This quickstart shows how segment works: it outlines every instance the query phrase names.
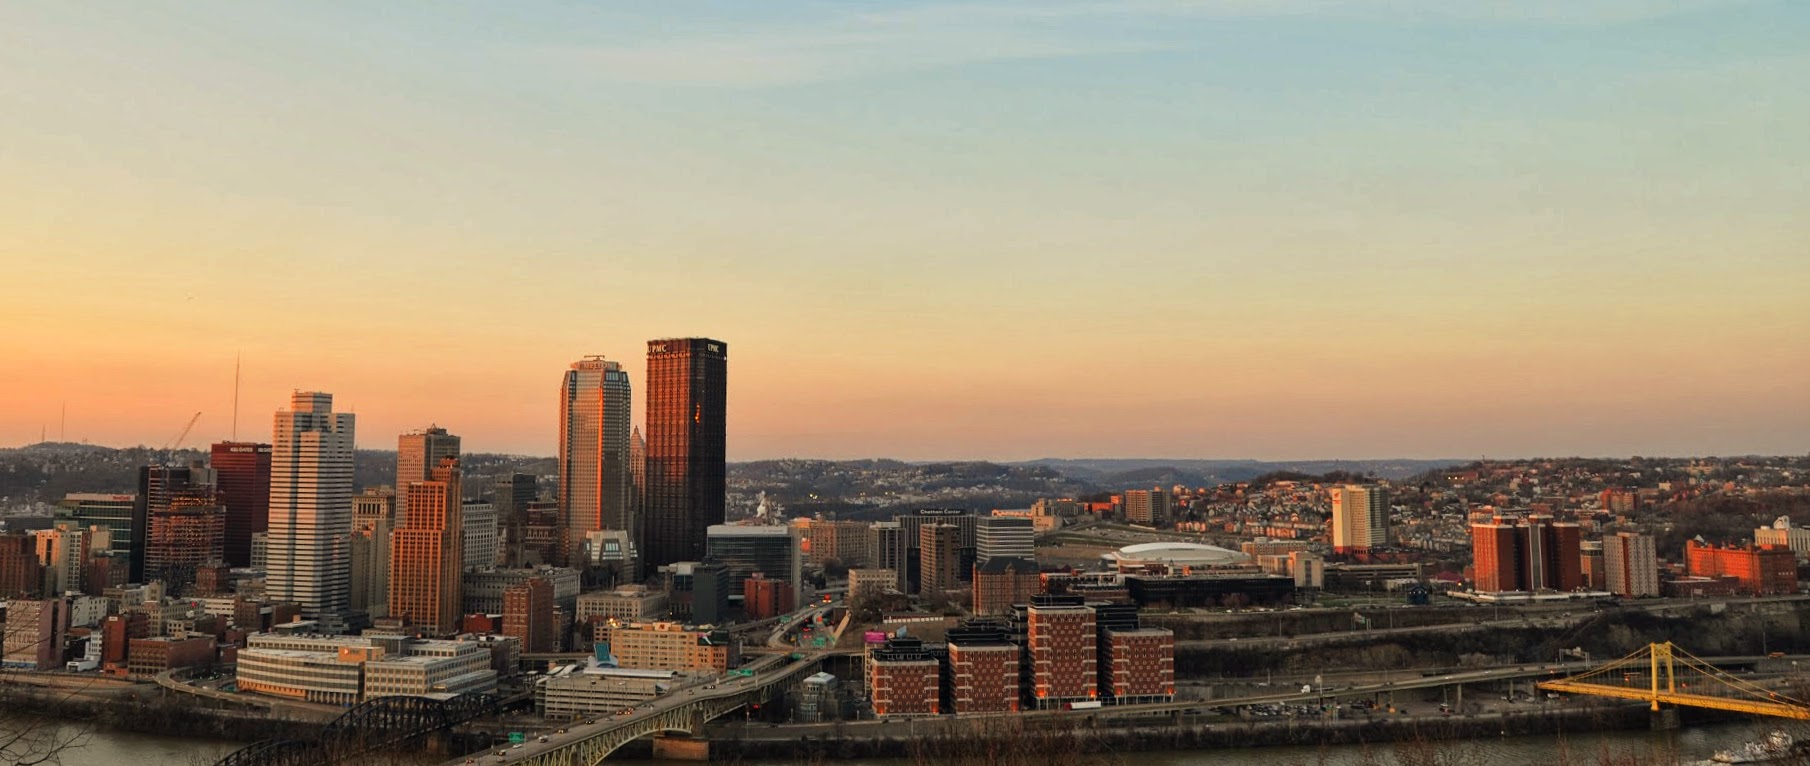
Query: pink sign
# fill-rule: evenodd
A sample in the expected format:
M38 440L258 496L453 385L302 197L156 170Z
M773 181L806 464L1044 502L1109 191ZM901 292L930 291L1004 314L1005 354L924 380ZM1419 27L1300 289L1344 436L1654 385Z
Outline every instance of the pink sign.
M887 633L876 631L866 631L864 634L864 641L869 644L884 643L887 637Z

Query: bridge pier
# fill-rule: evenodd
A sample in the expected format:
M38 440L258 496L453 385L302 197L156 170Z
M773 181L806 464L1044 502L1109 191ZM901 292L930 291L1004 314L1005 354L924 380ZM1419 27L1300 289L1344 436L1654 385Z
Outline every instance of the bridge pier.
M710 741L705 738L682 735L657 735L653 741L653 755L656 760L672 760L698 762L710 762Z
M1665 731L1676 730L1680 728L1679 710L1675 707L1655 710L1650 713L1650 726L1652 731Z

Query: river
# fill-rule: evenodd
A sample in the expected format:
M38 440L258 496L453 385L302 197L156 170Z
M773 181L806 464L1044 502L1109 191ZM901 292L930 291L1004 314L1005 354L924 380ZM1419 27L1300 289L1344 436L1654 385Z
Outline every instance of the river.
M1632 731L1460 741L1432 744L1419 753L1409 746L1283 747L1140 753L1122 758L1102 757L1097 761L1104 765L1133 762L1140 766L1398 766L1417 763L1462 764L1466 766L1558 766L1607 763L1637 763L1641 766L1666 766L1701 763L1717 750L1737 747L1742 742L1758 739L1778 724L1764 721L1697 726L1674 732ZM97 731L88 737L83 747L64 753L60 766L203 766L240 745L235 743ZM878 759L839 762L853 766L905 766L909 761ZM673 765L671 761L609 761L624 766ZM794 766L792 761L775 761L770 766Z

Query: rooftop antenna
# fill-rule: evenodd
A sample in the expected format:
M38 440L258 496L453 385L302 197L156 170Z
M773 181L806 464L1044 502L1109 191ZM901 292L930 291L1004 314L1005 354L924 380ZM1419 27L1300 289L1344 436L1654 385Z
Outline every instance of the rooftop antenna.
M237 442L237 425L239 405L239 400L241 384L241 353L235 353L235 382L232 415L232 440Z

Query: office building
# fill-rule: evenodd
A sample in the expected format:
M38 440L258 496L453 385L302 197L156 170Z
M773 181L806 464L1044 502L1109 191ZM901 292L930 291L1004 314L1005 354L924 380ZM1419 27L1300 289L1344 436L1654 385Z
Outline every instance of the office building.
M959 587L961 558L959 552L959 528L951 524L926 524L919 527L920 573L919 592L926 594L944 593Z
M1605 586L1609 592L1625 597L1659 596L1661 592L1659 580L1655 541L1651 536L1629 532L1623 532L1603 538L1602 545Z
M467 614L501 614L504 608L504 595L506 590L534 578L540 578L551 584L553 602L556 609L572 614L583 583L579 571L560 567L544 566L536 568L500 569L466 572L463 577L464 605L462 611Z
M547 675L534 679L536 710L546 719L567 720L600 715L609 715L654 699L677 685L678 679L675 671L619 668L596 665L563 665L548 671Z
M353 529L350 544L351 567L350 582L350 608L377 617L388 616L388 607L391 536L394 528L396 495L389 487L368 488L353 498Z
M552 582L539 577L534 577L510 587L504 592L503 621L503 635L519 639L523 653L545 653L559 650L560 636L554 618L554 595Z
M582 622L599 621L635 622L661 620L668 612L669 597L665 592L652 591L643 585L626 585L611 591L597 591L579 595L576 607L576 619Z
M852 569L848 571L847 602L851 604L874 597L886 591L897 591L897 572L890 569L865 569Z
M992 558L1001 557L1029 560L1035 560L1035 529L1032 519L1027 517L986 516L977 518L975 543L976 551L974 563L984 565Z
M895 577L894 587L902 593L909 592L910 588L905 578L907 567L904 557L908 548L903 539L903 527L898 521L874 523L868 527L867 540L866 568L876 571L891 571Z
M388 614L445 636L455 632L462 612L463 552L461 474L456 458L445 458L431 473L432 481L413 480L402 489L403 525L391 533L391 542Z
M866 665L866 681L873 712L877 718L898 718L934 716L942 712L942 669L940 660L917 637L889 637L884 644L870 650Z
M822 566L831 561L839 562L846 567L864 566L868 563L869 543L869 524L857 521L829 520L808 520L809 562L815 566Z
M495 568L499 564L500 550L500 531L498 510L490 503L467 502L462 505L461 522L463 533L463 545L462 568L467 571Z
M1169 514L1169 494L1159 487L1151 490L1127 490L1123 496L1126 519L1131 524L1145 526L1158 526L1167 522Z
M252 534L251 545L251 567L261 572L268 570L269 556L269 532L261 532Z
M1389 499L1385 488L1374 485L1348 485L1331 489L1333 550L1338 553L1362 552L1389 544L1388 529Z
M29 670L53 670L64 666L63 651L69 625L69 600L62 598L50 598L42 600L13 600L8 603L4 640L0 642L4 652L0 657L0 666Z
M1042 578L1036 563L1022 558L995 557L982 564L976 565L973 577L973 612L978 615L1003 614L1009 612L1012 605L1029 602L1031 598L1043 592ZM851 575L851 592L853 588L853 580Z
M489 667L493 655L484 643L473 641L416 640L398 636L357 636L286 635L265 633L251 635L237 654L236 683L240 691L345 707L380 696L488 693L496 688L496 672Z
M109 531L109 550L129 560L139 551L133 548L133 527L136 510L136 494L87 493L68 493L59 504L54 523L66 523L79 530L101 525Z
M52 529L32 531L42 579L37 591L49 598L81 591L86 553L89 548L88 531L66 523L58 523Z
M192 489L213 486L212 472L205 468L191 466L185 467L162 465L151 465L138 468L136 496L130 532L130 579L134 582L145 582L145 556L151 516L168 508L170 500L175 494Z
M566 566L581 567L577 550L589 532L608 529L634 532L637 521L631 516L630 425L631 388L628 374L620 364L594 355L574 362L565 374L560 391L559 493L562 552Z
M143 680L152 678L167 670L199 667L211 664L215 661L217 648L215 636L155 636L130 639L127 653L128 673L131 677Z
M1788 516L1779 516L1771 526L1758 528L1754 531L1754 543L1755 547L1776 546L1790 548L1800 561L1810 559L1810 528L1795 527Z
M164 581L170 592L180 594L194 583L196 571L202 566L223 561L227 515L212 487L194 487L173 492L162 505L151 513L145 555L145 581Z
M422 430L407 432L399 435L398 442L396 480L393 485L400 498L405 495L408 485L414 482L433 481L433 470L442 465L445 460L458 460L461 455L461 438L435 425ZM405 502L398 502L395 530L407 527L407 509Z
M591 570L593 581L608 585L640 581L638 548L628 530L597 530L586 533L579 550L581 562Z
M731 576L727 567L719 563L677 562L660 568L664 591L669 595L669 607L673 618L693 624L710 625L723 623L728 619L729 595L732 589Z
M333 412L331 393L297 391L292 398L291 409L276 413L271 464L271 491L265 590L271 600L297 603L306 619L318 621L323 629L333 632L346 630L345 614L350 604L350 541L355 415Z
M703 338L653 340L648 343L646 481L643 555L649 567L704 559L707 528L725 521L726 439L725 435L727 350L724 342Z
M719 675L740 664L739 647L727 631L704 626L688 626L671 622L607 624L598 626L597 641L608 645L599 652L615 657L620 667L627 668L715 674Z
M745 616L751 620L764 620L794 611L797 607L794 585L786 580L768 577L757 571L743 582L743 608Z
M362 697L366 700L387 696L417 696L435 694L487 693L496 690L498 673L491 668L492 654L488 648L476 641L408 641L403 643L404 653L389 653L364 663Z
M1754 595L1770 595L1796 592L1797 576L1795 556L1787 546L1742 547L1706 545L1692 540L1686 543L1685 553L1688 573L1695 577L1718 578L1731 578L1739 582L1738 591Z
M802 579L802 553L796 530L789 526L749 526L720 524L707 527L706 560L724 565L730 574L732 598L742 596L742 584L756 572L800 586ZM794 601L801 600L801 595L795 594Z
M214 473L219 502L225 509L224 557L227 564L236 567L250 566L251 535L267 532L269 515L272 445L260 443L228 441L212 444L209 464Z
M897 554L899 566L903 568L901 590L916 589L921 585L923 577L920 567L923 561L921 527L930 524L947 524L957 527L956 556L957 579L964 581L970 576L975 556L976 533L978 517L967 509L920 509L895 517L902 531L897 540L904 549Z

